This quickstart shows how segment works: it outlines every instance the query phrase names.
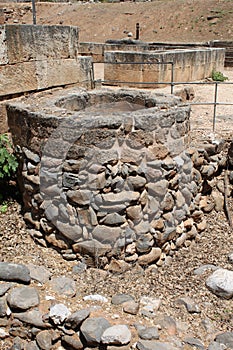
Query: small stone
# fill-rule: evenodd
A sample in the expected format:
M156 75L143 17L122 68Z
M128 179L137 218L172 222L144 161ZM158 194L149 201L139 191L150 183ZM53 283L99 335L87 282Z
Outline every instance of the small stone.
M0 262L0 280L10 281L21 282L28 284L31 280L30 273L29 269L24 265L20 264L9 263L5 262Z
M162 342L146 340L141 340L137 342L136 347L139 350L177 350L180 349L171 344L166 342Z
M52 336L50 332L47 330L45 330L40 332L36 335L36 339L37 343L38 344L40 349L45 350L50 350L52 347Z
M233 271L221 268L219 269L218 269L211 275L209 277L206 281L206 285L208 289L218 296L223 297L221 298L229 299L233 297Z
M28 264L27 266L29 269L31 278L34 280L39 282L43 284L44 283L48 281L51 276L50 270L49 272L45 267L41 266L37 266L32 264Z
M131 333L127 326L125 325L114 325L114 326L107 328L104 332L101 337L101 340L103 344L114 345L123 345L128 344L131 340Z
M138 330L138 334L141 339L148 340L157 340L159 339L159 335L158 328L156 327L148 327Z
M6 299L6 297L1 297L0 300L0 317L4 317L7 316L8 309Z
M88 190L71 190L67 191L67 197L73 201L74 202L81 206L90 204L92 199L92 192Z
M45 328L48 327L48 324L43 321L43 315L40 311L33 309L25 312L17 313L13 314L15 318L23 322L24 323L26 323L35 327L41 328Z
M126 262L123 260L117 260L113 258L112 258L110 263L108 267L108 271L115 273L122 273L131 269L131 265Z
M74 280L68 277L63 276L61 277L52 277L50 284L53 290L60 295L64 295L70 297L71 297L75 296L76 292L76 285Z
M161 327L165 329L168 334L172 336L177 334L177 327L176 322L172 317L165 315L161 317L160 316L157 320L156 318L156 324L160 325Z
M137 205L133 206L129 206L127 209L126 207L126 213L129 219L131 219L133 221L140 221L142 218L142 210L141 205Z
M0 297L1 297L15 284L11 283L1 283L0 286Z
M194 349L196 349L205 350L205 346L203 345L199 339L194 338L190 337L191 338L185 338L184 341L185 343L194 347Z
M160 258L162 252L160 248L156 247L153 247L149 253L139 256L138 261L139 265L144 265L142 266L148 265L156 261Z
M162 302L160 298L156 298L143 296L140 300L140 304L142 305L144 310L146 310L150 312L158 311L160 307Z
M225 345L218 342L213 341L213 342L210 343L207 350L227 350L227 347Z
M59 325L63 323L67 317L69 317L71 314L70 310L63 304L56 304L52 306L51 307L49 312L49 316L52 320L54 324Z
M75 330L81 325L84 320L88 318L90 314L90 310L86 309L82 309L82 310L77 311L73 313L69 316L67 318L65 322L65 326L74 330Z
M9 337L9 333L4 330L5 329L0 328L0 339L4 339L8 337Z
M151 196L155 196L155 198L163 198L165 195L167 191L168 187L169 184L167 180L159 180L161 181L157 181L154 183L149 183L148 186L148 192Z
M38 293L36 289L32 287L17 287L13 289L12 289L9 294L7 298L10 308L14 309L25 310L29 309L30 307L37 306L39 303L39 297Z
M138 175L136 176L129 176L127 180L128 183L130 187L132 187L135 191L139 190L144 187L146 183L146 179L143 177Z
M175 303L177 304L175 305L184 305L189 313L200 313L200 310L198 305L189 297L185 297L177 299Z
M86 301L96 301L105 303L109 301L108 300L107 298L103 296L98 294L93 294L95 295L88 295L83 297L83 300Z
M233 332L225 332L220 334L219 334L215 337L215 341L221 344L223 344L228 348L233 349Z
M154 241L153 236L149 233L145 233L147 234L141 234L138 238L136 242L136 246L137 252L142 253L146 253L150 250L154 243Z
M101 221L101 223L105 224L106 225L118 225L123 224L126 220L124 216L120 215L117 213L109 213L111 214L107 214Z
M98 225L93 229L92 234L93 238L94 238L100 242L114 244L116 241L120 236L122 232L122 229L119 227L111 227L102 225Z
M123 304L123 311L130 314L135 315L138 313L139 309L139 304L132 300L130 301L128 301Z
M194 270L194 274L197 275L201 275L207 271L209 270L214 271L218 269L218 267L212 264L204 264L206 265L202 265Z
M72 247L75 253L78 253L82 255L82 256L87 254L88 255L92 255L90 256L96 257L104 255L110 251L111 251L112 248L110 244L104 244L94 239L92 240L84 241L74 244Z
M200 222L196 224L196 225L198 232L200 232L204 231L207 227L207 222L205 219Z
M83 345L78 335L76 334L75 334L71 336L66 335L62 337L62 343L64 344L65 348L69 349L69 348L73 350L81 350L83 349Z
M88 266L84 263L79 261L74 267L73 265L72 272L75 274L80 274L86 271L87 267Z
M114 305L119 305L127 302L134 301L134 299L131 295L127 294L117 294L113 296L111 302Z
M111 325L105 318L101 317L93 317L85 320L82 324L80 329L81 333L85 340L88 346L98 346L98 345L101 341L101 339L102 335L107 328L111 327Z

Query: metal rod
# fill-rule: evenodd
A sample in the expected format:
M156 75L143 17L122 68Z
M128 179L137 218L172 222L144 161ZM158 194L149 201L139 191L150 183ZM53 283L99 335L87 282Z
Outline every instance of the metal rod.
M174 78L174 64L172 61L171 66L172 66L171 69L171 94L173 94L174 90L174 82L173 84Z
M36 25L36 9L35 0L32 0L32 7L33 21L33 25Z
M135 39L138 40L139 40L140 34L140 27L139 23L136 23L136 35Z
M215 132L216 116L217 100L218 87L218 83L216 81L215 85L215 89L214 100L214 108L213 123L213 133Z

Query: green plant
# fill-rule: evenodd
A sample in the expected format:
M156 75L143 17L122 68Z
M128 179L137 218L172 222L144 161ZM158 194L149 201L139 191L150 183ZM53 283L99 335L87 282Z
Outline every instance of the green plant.
M219 71L217 71L213 70L212 73L211 77L213 81L216 81L225 82L223 81L228 80L228 77L224 76L223 73L222 73Z
M16 158L13 152L13 148L8 136L6 133L0 135L0 180L3 182L7 182L10 178L10 177L14 175L17 169L18 165L17 159Z

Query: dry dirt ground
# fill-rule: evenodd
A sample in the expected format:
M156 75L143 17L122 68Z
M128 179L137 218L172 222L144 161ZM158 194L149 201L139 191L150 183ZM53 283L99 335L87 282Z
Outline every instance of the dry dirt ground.
M233 4L232 0L155 0L151 2L131 2L111 3L101 2L91 3L87 2L53 3L37 3L37 24L51 24L74 25L80 27L80 41L104 42L108 39L120 39L125 37L127 31L135 35L135 29L136 23L140 23L140 40L154 42L161 41L190 42L197 41L219 40L223 39L228 40L233 40ZM30 3L4 3L0 1L0 9L4 7L7 11L6 15L6 23L32 23L32 16Z

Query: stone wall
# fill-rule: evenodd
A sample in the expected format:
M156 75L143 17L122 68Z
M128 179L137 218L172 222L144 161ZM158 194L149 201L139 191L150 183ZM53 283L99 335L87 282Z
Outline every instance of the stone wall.
M64 86L72 84L82 84L87 87L90 85L92 64L91 63L91 58L78 56L78 28L70 26L53 26L31 25L2 25L0 28L0 99L1 101L9 97L13 97L28 92L42 90L59 86ZM7 130L5 110L4 103L1 107L1 113L0 118L5 130Z
M222 71L224 64L225 53L224 49L218 49L207 48L203 49L181 50L176 50L152 52L137 52L125 51L105 52L105 58L104 81L111 81L111 84L128 86L133 87L161 87L161 85L152 84L148 86L141 84L134 84L134 82L140 83L149 82L171 82L172 67L171 64L166 64L166 62L173 62L174 70L173 82L184 82L200 80L211 76L213 69ZM118 80L124 82L132 82L126 84L113 82ZM153 63L153 64L134 64L138 62ZM159 62L165 62L165 64L156 64ZM131 62L131 64L125 64L125 62Z
M65 93L57 92L50 96L33 96L8 104L8 119L14 143L21 149L21 187L23 194L25 218L30 228L30 232L36 241L43 245L54 245L66 259L81 259L86 255L90 256L94 265L111 267L117 261L123 261L126 265L137 262L143 266L153 263L162 264L185 242L195 238L198 231L203 229L203 215L198 210L197 198L201 183L201 174L193 168L194 151L186 151L188 145L189 121L190 107L181 105L179 98L167 95L128 90L109 91L105 90L85 92L73 89Z

